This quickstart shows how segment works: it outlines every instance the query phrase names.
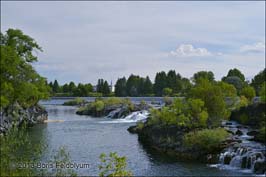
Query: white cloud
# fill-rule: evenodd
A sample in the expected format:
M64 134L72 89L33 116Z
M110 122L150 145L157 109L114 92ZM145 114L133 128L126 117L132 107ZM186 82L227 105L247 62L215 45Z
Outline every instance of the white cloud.
M256 43L251 45L245 45L240 48L240 51L243 52L265 52L265 43L261 42Z
M210 52L205 48L194 48L193 45L189 44L182 44L174 51L172 51L169 53L173 56L191 57L193 57L200 56L198 57L206 56L210 56L213 54Z

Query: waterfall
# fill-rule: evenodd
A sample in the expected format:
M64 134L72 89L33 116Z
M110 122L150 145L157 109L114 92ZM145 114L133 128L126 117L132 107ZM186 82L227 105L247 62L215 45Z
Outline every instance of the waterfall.
M238 143L234 143L224 150L224 152L220 154L219 163L218 167L220 167L230 169L235 169L244 170L259 174L264 173L265 173L266 165L266 146L260 143L252 141L253 136L246 135L248 134L246 133L250 130L248 127L244 127L234 122L228 122L223 124L224 127L229 131L234 133L233 137L231 138L235 139L240 140ZM237 131L242 133L240 133L236 134Z
M108 120L110 121L102 121L99 123L130 123L134 122L143 121L147 119L150 113L148 111L144 110L140 111L137 111L133 112L125 117L124 118L112 119ZM113 115L111 114L116 114L116 112L112 113L112 112L107 116L109 118Z

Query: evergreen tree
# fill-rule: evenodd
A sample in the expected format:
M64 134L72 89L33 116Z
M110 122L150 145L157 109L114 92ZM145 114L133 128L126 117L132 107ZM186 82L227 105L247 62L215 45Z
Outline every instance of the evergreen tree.
M58 93L60 89L60 87L57 80L55 80L53 84L53 91L54 93Z
M163 70L162 72L156 73L156 75L154 85L154 91L157 97L158 96L162 96L162 93L163 89L167 87L167 76L165 72Z
M153 94L153 85L149 77L147 76L145 79L144 83L144 87L143 94L145 95L149 95Z
M102 87L102 92L104 96L108 96L110 93L111 92L107 81L104 81L103 88Z
M116 83L115 86L115 96L123 97L127 96L126 85L127 81L125 77L121 78L119 78Z

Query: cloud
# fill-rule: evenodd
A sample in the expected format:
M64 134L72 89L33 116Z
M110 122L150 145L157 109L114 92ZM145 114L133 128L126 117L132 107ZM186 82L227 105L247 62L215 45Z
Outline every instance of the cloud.
M194 46L190 44L181 44L175 51L171 51L170 54L173 56L191 57L197 57L210 56L212 55L211 52L210 52L205 48L194 48Z
M193 45L189 44L181 44L175 51L171 51L170 54L173 56L191 57L197 57L210 56L213 54L210 52L205 48L194 48Z
M257 53L261 52L265 52L265 43L261 42L260 42L250 45L245 45L240 48L240 51L246 53L255 52L255 53L259 52Z

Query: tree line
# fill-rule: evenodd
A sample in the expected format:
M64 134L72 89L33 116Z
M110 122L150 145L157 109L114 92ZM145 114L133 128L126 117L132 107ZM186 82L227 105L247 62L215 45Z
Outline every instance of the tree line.
M189 90L203 78L211 82L216 82L213 71L200 71L195 73L192 78L182 77L178 72L177 74L175 70L171 70L166 73L165 71L157 72L153 84L148 75L145 78L138 75L131 74L127 79L126 77L118 78L115 85L114 84L115 90L113 94L109 84L106 80L100 79L95 87L97 89L93 89L93 85L89 83L85 84L80 83L76 86L74 82L67 83L63 85L59 85L57 80L49 83L49 85L54 95L61 96L112 96L125 97L129 96L133 97L144 96L186 96ZM238 95L244 94L247 98L253 97L259 94L263 84L266 80L266 69L258 73L251 81L252 82L247 81L243 73L239 69L235 68L229 70L226 76L222 77L221 81L229 84L233 85L236 90Z

